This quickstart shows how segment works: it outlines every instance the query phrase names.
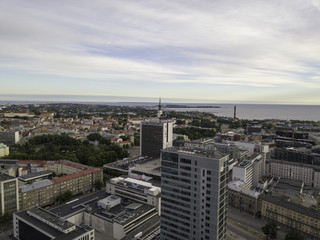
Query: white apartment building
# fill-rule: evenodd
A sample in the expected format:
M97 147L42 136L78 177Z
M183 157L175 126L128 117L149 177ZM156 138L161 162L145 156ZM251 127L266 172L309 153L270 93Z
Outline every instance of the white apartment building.
M277 177L293 179L303 181L305 185L312 186L316 188L320 188L320 168L312 165L310 165L299 163L279 160L271 159L270 160L267 164L267 170L266 174L270 176Z

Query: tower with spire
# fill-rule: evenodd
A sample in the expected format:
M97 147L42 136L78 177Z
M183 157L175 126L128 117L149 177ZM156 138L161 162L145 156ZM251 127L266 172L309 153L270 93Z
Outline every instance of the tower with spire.
M157 117L160 118L163 113L161 106L161 96L159 99L159 103Z

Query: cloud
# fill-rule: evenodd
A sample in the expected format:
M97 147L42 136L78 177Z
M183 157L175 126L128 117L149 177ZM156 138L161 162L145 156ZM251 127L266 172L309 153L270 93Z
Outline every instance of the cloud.
M238 1L234 0L200 1L165 0L161 1L121 1L109 0L81 1L69 0L62 2L29 0L31 1L6 0L2 5L0 16L0 69L15 71L26 71L29 75L40 74L68 78L105 81L111 84L115 81L124 81L172 84L181 84L190 83L204 85L228 85L267 88L298 86L305 88L318 88L320 54L320 25L319 1L311 1L294 0L287 2L276 0L265 1L259 0Z

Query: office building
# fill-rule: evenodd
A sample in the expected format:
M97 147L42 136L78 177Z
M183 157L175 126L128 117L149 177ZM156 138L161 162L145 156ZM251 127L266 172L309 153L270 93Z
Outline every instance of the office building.
M170 148L162 150L161 165L162 170L161 177L161 239L179 239L184 240L188 239L197 240L217 240L226 238L227 191L228 165L229 155L219 153L218 151L185 149Z
M265 175L265 155L261 153L256 153L249 158L244 160L237 165L233 167L232 178L232 180L240 180L245 183L245 187L249 189L254 186L254 187L258 187L259 180Z
M172 146L173 140L173 121L152 121L146 122L141 123L140 130L140 156L146 156L155 158L159 158L161 150Z
M106 183L106 192L112 194L132 199L139 202L155 206L160 215L161 192L160 188L152 185L152 183L127 177L126 178L122 177L113 178Z
M107 193L105 189L73 200L67 203L54 208L49 211L62 217L68 221L79 226L88 225L105 237L102 239L123 240L141 239L139 238L134 238L138 236L142 239L151 232L159 227L160 219L155 207L150 205L138 202L134 200Z
M11 213L16 211L19 210L19 196L18 179L9 175L0 173L0 215L4 215L7 212L11 212Z
M19 140L19 132L17 131L0 131L0 142L1 142L5 144L14 144L18 142L19 142L20 138Z
M60 240L94 240L95 238L94 229L88 226L84 226L80 227L76 225L53 213L39 207L36 207L16 213L13 216L13 232L15 239L22 240L49 240L53 239Z

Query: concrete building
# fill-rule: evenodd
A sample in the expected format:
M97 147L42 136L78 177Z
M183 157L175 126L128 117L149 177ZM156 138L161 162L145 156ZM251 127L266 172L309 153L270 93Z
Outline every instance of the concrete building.
M106 192L112 194L132 199L138 202L140 202L155 206L160 216L161 191L161 188L152 185L152 183L131 178L127 177L128 178L118 177L112 179L106 183Z
M301 199L303 191L304 185L305 184L301 181L290 179L288 179L280 178L273 187L271 193L272 196L279 197L284 197L291 200L290 201L290 202L295 203L302 203Z
M14 144L18 142L19 142L20 138L19 140L19 132L17 131L0 131L0 142L1 142L5 144Z
M319 175L320 167L312 165L299 163L295 162L278 160L274 159L270 159L267 164L266 170L267 168L266 174L273 177L287 178L292 179L303 181L305 185L312 186L319 189L320 187L320 180Z
M161 178L161 239L179 239L183 240L188 239L211 239L226 239L227 190L228 166L229 155L207 150L196 150L188 148L181 150L173 148L162 150L161 165L162 169Z
M173 142L173 121L152 121L146 122L141 123L140 130L140 156L146 156L155 158L159 158L161 150L172 146Z
M278 226L287 230L294 229L298 231L303 234L306 239L320 239L320 212L317 208L313 207L305 207L301 205L293 203L284 198L275 197L270 195L260 194L261 204L261 215L262 219L269 221L275 221Z
M228 184L228 202L229 206L230 206L253 216L257 216L259 213L261 208L260 203L258 199L261 192L254 190L246 188L246 187L245 183L239 180L237 180L229 183Z
M103 235L105 239L120 240L131 240L138 236L142 237L159 227L160 219L155 207L150 205L141 203L130 199L110 194L103 190L96 192L71 201L67 203L49 210L59 216L76 225L86 225L90 226L100 233L99 235Z
M42 161L38 161L38 164L41 164L41 168L47 169L56 173L57 175L62 173L67 175L60 177L55 177L51 180L47 179L36 181L32 183L20 186L20 197L21 209L25 209L36 206L44 206L52 203L56 201L57 197L67 191L71 191L74 195L88 192L93 190L95 183L103 181L103 169L95 168L77 163L74 163L70 161L63 160L59 161L49 161L43 165ZM30 162L29 160L26 160L24 164L35 164L35 161Z
M254 186L254 187L258 187L259 180L265 175L265 155L261 153L259 154L257 153L253 155L245 160L244 160L237 165L233 167L232 178L232 180L240 180L245 183L245 187L249 189Z
M2 143L0 143L0 157L3 157L9 155L9 147L6 145Z
M49 240L53 239L60 240L94 240L95 238L94 230L88 226L79 227L74 224L55 214L39 207L33 208L16 213L13 216L13 232L15 239L22 240Z
M19 210L19 196L18 179L14 177L4 174L0 173L0 215L4 215L7 212L11 212L11 213L16 211Z

